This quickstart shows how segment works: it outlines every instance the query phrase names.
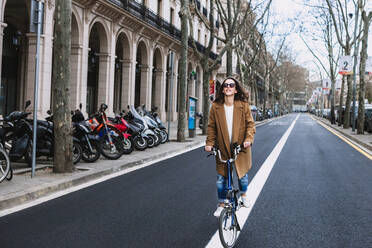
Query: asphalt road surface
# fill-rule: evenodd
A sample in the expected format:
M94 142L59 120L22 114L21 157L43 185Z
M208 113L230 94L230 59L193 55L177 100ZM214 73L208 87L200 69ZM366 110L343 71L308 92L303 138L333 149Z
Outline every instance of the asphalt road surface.
M218 228L216 219L213 215L216 205L216 177L214 159L208 158L202 148L192 151L92 186L30 208L0 218L0 248L15 247L106 247L205 247L210 241ZM253 167L248 176L253 179L286 131L295 123L276 161L272 161L274 165L251 211L235 246L237 247L372 247L372 161L320 125L307 114L292 114L258 127L253 148Z

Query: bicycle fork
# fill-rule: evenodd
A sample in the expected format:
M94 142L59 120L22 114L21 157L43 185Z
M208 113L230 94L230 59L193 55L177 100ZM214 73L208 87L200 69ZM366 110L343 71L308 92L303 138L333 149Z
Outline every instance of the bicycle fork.
M229 198L231 206L231 210L230 210L234 216L231 220L232 223L231 224L232 227L236 225L238 231L241 231L240 225L238 222L236 212L239 204L239 200L235 198L237 198L237 192L233 192L232 187L232 179L231 164L230 160L227 160L228 179L228 192L230 192L230 196ZM225 223L225 228L226 226L226 221Z

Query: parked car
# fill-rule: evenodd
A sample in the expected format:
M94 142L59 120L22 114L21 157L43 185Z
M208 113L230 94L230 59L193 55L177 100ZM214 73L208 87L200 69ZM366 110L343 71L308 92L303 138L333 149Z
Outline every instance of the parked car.
M372 133L372 106L368 106L367 108L366 106L365 113L365 130L368 132Z

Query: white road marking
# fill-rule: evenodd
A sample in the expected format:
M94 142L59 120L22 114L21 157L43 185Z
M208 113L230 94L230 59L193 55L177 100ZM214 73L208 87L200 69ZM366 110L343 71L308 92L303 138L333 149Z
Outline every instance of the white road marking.
M283 135L273 150L267 158L259 170L254 177L249 185L247 190L247 194L250 200L251 206L250 208L241 208L237 213L238 221L242 229L250 214L253 207L266 181L270 174L272 169L282 150L296 122L300 115L299 113L296 118L291 125ZM218 229L209 242L206 247L211 248L223 247L220 241L219 236Z
M52 194L21 205L11 208L0 211L0 218L7 215L29 208L51 200L91 186L108 180L134 171L151 165L158 162L171 158L190 151L198 148L205 145L204 144L200 145L197 145L176 153L175 154L171 154L165 157L161 158L139 165L128 168L122 170L85 183Z
M289 124L288 122L282 121L274 121L269 124L271 126L285 126Z

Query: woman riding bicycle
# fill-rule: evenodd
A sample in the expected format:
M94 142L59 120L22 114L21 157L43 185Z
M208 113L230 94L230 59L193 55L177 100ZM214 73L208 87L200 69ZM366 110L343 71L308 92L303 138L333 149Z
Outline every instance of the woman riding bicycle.
M250 107L248 101L248 93L240 86L238 81L231 77L225 79L217 93L216 98L210 110L206 142L205 151L211 152L214 145L218 146L221 151L222 159L232 158L231 143L243 144L243 150L239 154L235 163L236 172L239 179L239 188L241 192L242 201L244 206L248 208L248 198L246 194L248 183L248 172L251 167L251 146L254 140L255 128L255 124L251 114ZM226 198L227 180L227 168L224 164L216 160L218 206L213 216L219 217L224 206L224 202Z

